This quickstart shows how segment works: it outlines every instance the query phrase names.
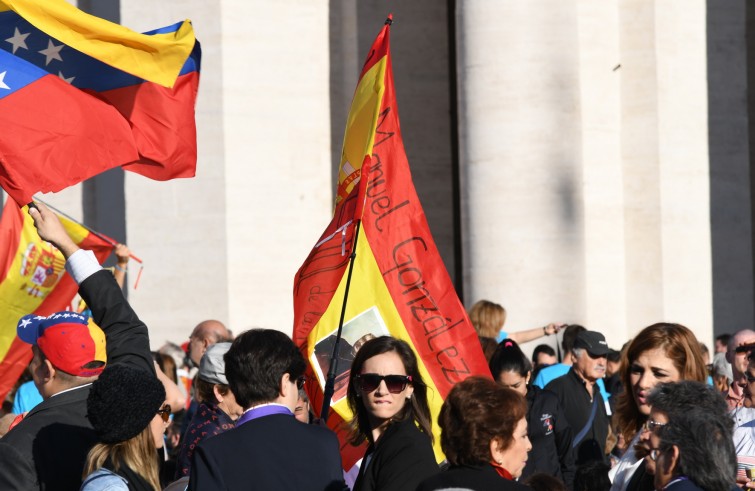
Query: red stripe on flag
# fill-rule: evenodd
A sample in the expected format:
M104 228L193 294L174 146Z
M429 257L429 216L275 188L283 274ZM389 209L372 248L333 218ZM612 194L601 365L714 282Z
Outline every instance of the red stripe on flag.
M5 205L0 220L0 283L5 280L14 259L20 243L21 230L23 227L23 221L21 209L17 207L11 208Z
M30 362L32 357L31 345L24 343L20 339L15 338L5 356L0 363L0 400L4 400L7 395Z
M47 75L0 100L0 125L4 135L0 142L0 185L21 206L29 202L35 192L55 192L116 166L135 161L139 158L128 122L111 106L52 75Z
M130 122L139 155L138 161L122 166L123 168L156 180L168 180L173 178L194 177L197 157L195 117L195 104L199 81L199 73L195 71L180 76L172 89L148 82L128 87L104 91L96 95L114 106Z

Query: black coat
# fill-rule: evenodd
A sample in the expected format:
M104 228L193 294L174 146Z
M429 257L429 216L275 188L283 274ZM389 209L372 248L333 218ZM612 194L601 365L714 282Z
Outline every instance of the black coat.
M439 468L436 462L429 436L419 430L412 419L391 424L378 440L377 444L369 447L363 461L353 491L399 491L412 490L425 479L439 472ZM369 464L365 463L369 457Z
M485 465L481 466L464 466L452 467L425 480L417 487L417 491L431 491L440 490L448 488L455 488L470 489L476 491L531 491L531 488L518 482L509 480L500 476L491 465ZM411 489L409 486L404 489Z
M237 427L202 441L196 448L193 455L190 473L189 489L205 491L222 490L261 490L340 491L347 489L344 481L337 437L327 428L301 423L291 415L273 414L248 421Z
M528 435L532 445L532 449L528 455L528 461L522 473L522 479L541 472L551 475L560 479L566 484L568 489L572 489L575 471L574 454L572 447L573 433L562 408L555 394L547 390L543 390L536 386L529 386L526 398L528 405L527 421L528 425Z
M91 386L86 386L48 398L31 410L23 420L0 440L0 490L78 490L82 481L82 474L87 454L96 441L94 430L86 417L86 402ZM154 373L147 328L138 318L125 299L122 292L109 271L101 270L84 280L79 288L79 293L91 309L94 320L106 333L108 364L123 363Z
M545 387L556 395L574 435L574 440L588 423L593 404L593 397L596 408L595 416L585 435L574 447L574 459L577 466L587 462L596 461L607 462L605 450L608 433L609 421L606 411L606 406L596 383L592 388L592 398L585 383L577 374L573 366L567 374L553 380Z

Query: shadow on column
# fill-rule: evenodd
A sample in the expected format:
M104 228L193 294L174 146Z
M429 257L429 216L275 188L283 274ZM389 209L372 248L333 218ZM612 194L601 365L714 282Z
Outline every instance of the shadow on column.
M737 2L724 5L708 0L707 5L707 56L710 193L711 244L712 266L713 330L715 335L753 327L753 303L755 299L753 288L753 232L752 221L753 211L751 173L755 146L755 129L752 124L755 106L755 8L748 2ZM681 248L685 238L679 237Z

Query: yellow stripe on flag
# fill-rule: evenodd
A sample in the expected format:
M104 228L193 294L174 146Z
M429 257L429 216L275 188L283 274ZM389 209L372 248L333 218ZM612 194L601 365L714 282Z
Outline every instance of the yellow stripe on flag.
M383 335L389 335L407 342L417 354L419 371L428 387L428 403L432 414L435 456L438 462L444 459L440 446L440 429L437 423L437 418L443 401L422 359L416 351L382 277L367 238L363 229L360 229L357 247L357 256L350 286L351 292L359 292L350 296L347 304L342 339L352 345L369 332L376 337ZM308 356L314 367L318 365L313 351L315 345L334 333L338 326L347 277L344 275L327 309L309 335ZM347 422L353 418L345 397L337 399L338 391L333 399L332 408ZM328 368L317 374L321 385L324 389Z
M371 155L375 137L375 130L378 122L380 106L385 90L385 73L388 56L384 56L381 60L368 70L360 80L358 84L347 120L338 179L338 191L336 197L336 204L350 194L358 181L363 160L365 155Z
M65 273L65 260L61 252L50 244L41 240L25 207L20 212L23 217L23 224L16 253L5 278L0 284L0 355L3 359L16 335L16 326L21 316L34 312L54 289ZM83 227L60 216L62 224L77 245L90 233ZM6 207L4 213L19 212Z
M173 86L195 43L193 28L189 20L185 21L176 32L151 35L140 34L125 27L83 12L64 0L0 0L0 10L12 10L37 28L67 45L122 71L169 88Z

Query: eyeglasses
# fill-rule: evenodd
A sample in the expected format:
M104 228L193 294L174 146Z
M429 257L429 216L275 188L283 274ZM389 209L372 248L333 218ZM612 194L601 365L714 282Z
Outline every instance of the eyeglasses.
M301 390L303 387L306 381L306 377L305 376L301 376L296 379L296 385L298 390Z
M164 423L168 423L170 418L171 412L171 406L168 404L164 404L157 412L161 417Z
M359 387L363 392L371 392L376 390L380 385L382 381L384 381L389 392L396 395L406 389L407 384L412 383L412 377L404 375L382 375L371 373L356 375L356 380Z
M667 424L658 422L649 419L645 421L645 422L642 426L643 430L655 433L655 430L661 428Z
M656 461L657 461L658 456L661 454L661 450L658 448L652 448L649 453L648 456L651 460Z

